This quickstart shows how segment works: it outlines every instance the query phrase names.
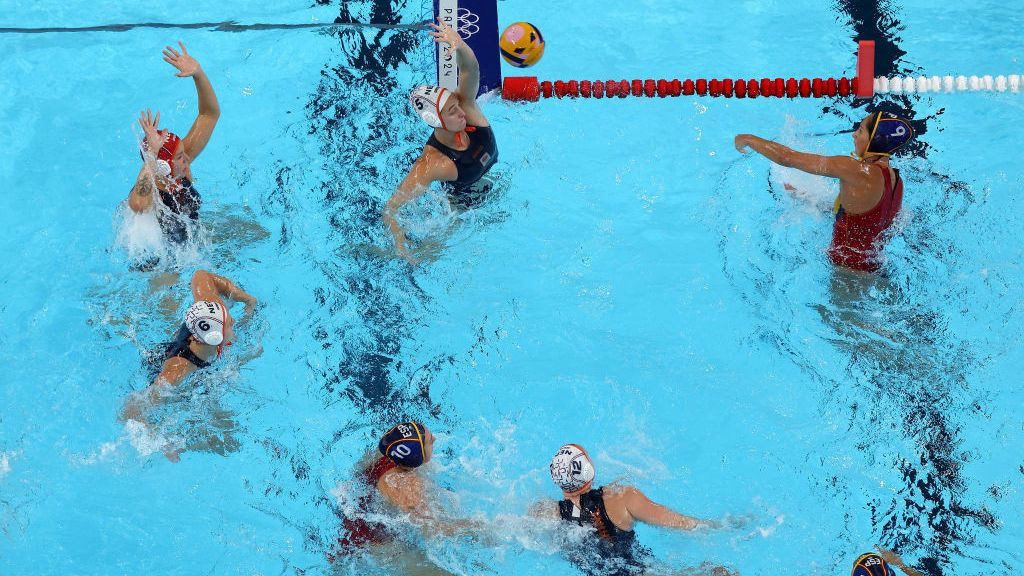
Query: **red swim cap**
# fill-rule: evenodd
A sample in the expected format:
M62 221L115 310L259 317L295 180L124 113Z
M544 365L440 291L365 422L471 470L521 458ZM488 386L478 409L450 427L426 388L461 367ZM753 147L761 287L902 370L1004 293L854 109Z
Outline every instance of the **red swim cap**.
M166 162L168 168L165 174L160 174L167 177L171 177L173 173L173 159L176 152L181 143L181 139L175 134L169 131L164 131L166 138L165 142L157 153L158 172L164 172L160 168L160 161Z

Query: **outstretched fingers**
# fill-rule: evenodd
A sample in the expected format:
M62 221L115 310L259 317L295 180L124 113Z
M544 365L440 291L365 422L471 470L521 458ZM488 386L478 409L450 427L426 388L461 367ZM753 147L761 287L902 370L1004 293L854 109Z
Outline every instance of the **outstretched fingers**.
M144 112L140 112L139 123L145 128L151 128L155 130L159 124L160 115L159 110L154 117L150 109L147 108Z

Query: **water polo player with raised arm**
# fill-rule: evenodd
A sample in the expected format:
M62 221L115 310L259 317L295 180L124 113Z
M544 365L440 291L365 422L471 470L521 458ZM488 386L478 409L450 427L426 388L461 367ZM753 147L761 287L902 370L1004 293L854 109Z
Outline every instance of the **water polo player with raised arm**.
M171 388L180 383L193 372L207 368L222 355L224 348L234 343L234 320L229 310L229 302L245 302L245 318L251 318L258 300L240 288L228 278L198 269L191 278L191 291L195 302L186 310L184 321L171 342L166 345L159 358L155 359L159 366L159 371L149 386L143 392L134 394L126 401L121 416L122 420L132 420L147 424L146 412L161 401ZM168 457L175 461L177 453L169 453Z
M496 161L498 153L493 132L477 103L476 98L480 83L479 64L472 50L451 27L439 20L431 34L439 44L448 44L448 53L454 53L459 70L458 89L454 91L434 86L419 86L411 94L410 103L417 114L434 130L420 156L413 164L408 174L388 201L382 215L392 234L398 251L404 258L411 259L405 231L397 221L396 215L400 208L426 191L432 182L441 182L453 209L467 209L476 206L483 200L490 186L480 181Z
M219 104L209 79L199 64L187 51L180 41L181 53L169 46L163 50L164 60L178 69L177 77L193 77L198 96L198 115L184 139L169 131L159 129L159 111L154 117L149 110L140 115L139 122L145 134L144 145L146 152L151 158L145 161L128 198L128 206L137 213L152 210L158 197L162 209L157 212L158 221L166 241L176 244L184 244L188 239L188 222L198 221L201 199L192 182L191 162L200 154L209 141L220 114Z
M832 242L828 250L829 257L835 265L863 272L875 272L880 269L883 234L892 224L901 210L903 193L903 181L898 171L889 166L890 156L913 138L913 130L907 120L885 112L875 112L860 121L853 134L856 158L845 156L824 156L795 151L783 145L748 134L736 135L734 145L741 153L748 153L748 147L778 164L813 174L840 179L840 190L834 206L835 217Z

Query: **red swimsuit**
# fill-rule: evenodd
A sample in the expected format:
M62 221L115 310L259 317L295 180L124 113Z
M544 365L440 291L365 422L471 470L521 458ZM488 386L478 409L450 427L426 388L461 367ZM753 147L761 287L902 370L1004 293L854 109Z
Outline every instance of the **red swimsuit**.
M352 553L359 548L364 548L368 545L385 543L393 537L385 525L375 522L370 522L360 517L344 517L342 524L344 535L338 539L337 554L328 554L328 558L332 563L337 557ZM381 457L363 473L363 479L371 492L360 498L358 505L360 512L366 512L372 510L377 493L377 485L382 477L388 472L397 467L396 463L385 457Z
M834 224L832 244L828 249L828 254L832 262L836 265L867 272L876 272L881 266L877 256L882 247L876 245L879 236L890 227L901 209L903 193L903 182L896 169L896 181L894 185L887 167L875 164L883 173L885 187L881 199L873 208L863 214L850 214L840 205L837 211Z

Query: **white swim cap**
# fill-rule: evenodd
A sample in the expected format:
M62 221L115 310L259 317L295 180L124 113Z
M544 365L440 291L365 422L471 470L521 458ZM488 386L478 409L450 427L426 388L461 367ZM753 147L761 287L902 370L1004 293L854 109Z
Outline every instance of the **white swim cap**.
M550 469L552 480L566 493L571 494L587 488L594 481L595 473L593 463L584 449L576 444L568 444L561 447L551 460Z
M421 85L415 88L410 95L410 103L414 110L430 127L446 129L441 116L441 110L445 105L452 94L450 90L434 86Z
M226 318L226 312L220 303L209 301L196 301L185 313L185 323L189 331L198 339L208 345L216 346L223 342L224 325Z

